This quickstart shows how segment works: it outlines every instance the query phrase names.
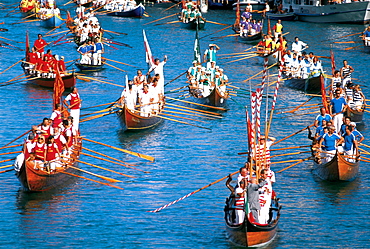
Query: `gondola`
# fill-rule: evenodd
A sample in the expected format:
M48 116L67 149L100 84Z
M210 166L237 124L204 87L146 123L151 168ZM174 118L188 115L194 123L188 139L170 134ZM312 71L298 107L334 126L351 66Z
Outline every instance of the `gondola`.
M332 160L326 163L321 163L320 160L315 160L315 164L314 166L313 173L323 180L332 181L351 181L355 179L358 173L359 169L359 162L356 158L354 162L350 162L346 160L344 155L343 155L337 151L335 155Z
M279 204L274 191L273 191L270 210L270 218L267 224L261 224L253 222L253 217L250 212L248 216L244 218L244 222L241 224L233 224L235 213L235 198L232 193L229 198L226 199L226 204L224 210L224 217L226 225L226 229L229 236L230 241L238 246L247 247L258 247L266 245L272 241L275 237L277 232L277 226L279 221L280 215L280 211L281 207Z
M59 26L63 24L63 22L65 22L61 17L56 15L52 15L52 16L46 19L41 19L41 23L42 27L47 28L54 28Z
M292 12L281 13L277 13L267 12L266 15L268 19L273 20L289 21L293 21L297 20L297 16Z
M226 93L225 95L222 95L217 86L212 91L208 96L204 97L195 89L193 89L189 87L189 92L190 94L193 98L194 102L205 105L213 106L218 107L222 107L226 106L226 101L229 97L230 96Z
M140 112L135 113L134 111L130 110L124 105L121 109L121 110L117 112L121 125L124 130L132 131L136 131L149 129L154 127L161 123L163 119L155 115L149 117L145 117L140 115Z
M80 140L75 146L71 159L71 162L68 163L66 167L56 167L56 170L52 172L42 170L38 170L34 169L34 162L30 161L24 162L19 172L15 173L22 186L25 190L33 192L40 192L49 191L54 189L58 189L62 188L68 184L75 176L70 175L76 173L77 170L75 169L78 165L77 159L79 159L81 148L82 148ZM68 168L68 165L73 166Z
M145 7L140 3L139 5L135 6L133 6L122 11L116 11L112 10L112 12L108 12L107 15L110 16L127 17L143 17L145 11Z
M29 76L28 79L29 82L43 87L52 88L54 87L55 78L47 78L37 77L37 75L35 74L30 74L28 69L26 67L26 63L22 63L21 65L27 77L28 76ZM76 85L76 77L74 73L68 73L70 74L65 74L62 78L64 85L65 88L70 88Z
M354 110L348 107L346 110L346 117L350 117L352 122L358 123L362 123L363 121L363 117L365 110L366 105L363 105L363 108L360 110Z
M317 76L311 76L306 79L299 78L295 77L289 77L284 81L284 85L290 88L306 92L307 93L317 93L321 91L321 84L322 80L326 81L325 75L321 74Z
M100 65L84 64L79 63L75 63L76 67L80 70L78 71L85 72L94 72L103 70L104 64L105 64L105 60L102 60L102 63Z
M187 22L182 22L180 18L181 23L181 27L185 29L192 30L203 30L205 29L206 21L204 18L200 18Z
M262 31L253 35L240 36L240 34L238 37L239 41L243 43L247 43L254 42L254 41L262 39L263 33Z

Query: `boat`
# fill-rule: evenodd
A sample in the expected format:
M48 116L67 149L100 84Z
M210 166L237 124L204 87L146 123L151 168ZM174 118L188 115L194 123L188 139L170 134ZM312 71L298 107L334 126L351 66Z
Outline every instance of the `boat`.
M267 224L261 224L253 222L253 217L250 212L247 218L246 216L242 224L233 225L233 218L235 211L235 197L232 193L229 198L226 199L226 204L224 210L224 218L226 226L230 241L238 246L245 247L258 247L263 246L268 244L275 238L277 231L278 221L279 223L281 205L279 205L278 200L274 191L273 191L270 210L270 218Z
M94 3L94 0L86 0L82 1L73 1L77 4L75 5L80 5L85 7L86 8L92 7Z
M240 9L244 10L244 8L250 4L252 7L252 15L254 14L258 14L257 11L263 11L265 9L266 3L264 0L260 1L254 0L241 0L239 1ZM237 8L237 4L236 2L232 4L233 8L233 10L236 10Z
M284 82L284 85L290 88L306 92L307 93L319 93L321 90L321 83L323 79L325 83L327 78L326 78L324 74L321 74L317 76L312 75L306 79L304 79L296 77L286 78Z
M53 16L46 18L48 19L41 19L41 25L45 28L53 28L58 27L64 23L65 22L60 16L56 15L51 15Z
M224 0L220 1L216 0L208 0L208 5L209 9L232 9L233 7L233 3L235 3L235 1L233 0Z
M23 0L20 2L19 9L23 16L26 16L33 15L38 12L39 8L38 7L38 1L31 1L31 2L27 0Z
M268 60L268 66L277 65L279 64L279 52L281 51L272 51L272 52L268 54L264 53L258 53L259 57L263 63L264 62L266 57Z
M323 180L332 181L351 181L355 179L358 173L359 169L359 162L356 158L355 162L350 162L345 159L345 156L337 151L334 157L329 162L325 163L320 163L320 160L315 159L313 173Z
M154 115L149 117L145 117L140 115L140 112L135 113L134 111L128 109L126 105L124 105L121 110L117 113L122 127L125 130L132 131L136 131L149 129L154 127L160 124L160 123L164 120L156 115Z
M247 43L254 42L254 41L262 39L263 33L262 31L253 35L241 36L239 35L238 37L239 41L243 43Z
M66 167L56 167L55 171L50 172L39 169L40 170L36 170L34 166L35 163L32 161L24 161L21 168L16 174L16 176L20 182L23 188L27 191L36 192L40 192L49 191L54 189L58 189L62 188L68 184L75 177L71 175L77 172L75 168L79 166L77 161L79 158L82 145L80 140L74 147L73 152L72 150L73 155L71 158L71 162L68 163Z
M76 67L80 70L78 71L85 72L94 72L98 71L103 70L104 64L105 64L105 60L102 60L102 63L99 65L86 64L82 64L77 62L76 64L75 62Z
M360 110L356 110L349 108L346 109L345 117L350 117L352 122L358 123L358 124L363 122L363 117L365 110L366 105L363 105L362 109Z
M109 4L106 5L105 9L109 11L106 15L110 16L127 17L143 17L145 10L145 8L141 3L138 5L137 6L135 1L123 1L127 3L122 8Z
M336 4L331 4L327 1L300 1L284 0L283 5L289 6L291 5L294 12L298 17L299 21L309 22L324 23L359 23L364 24L370 21L370 1L352 1L348 3Z
M199 95L200 92L195 89L193 89L189 87L189 92L192 97L193 97L193 101L200 104L218 107L222 107L226 106L226 101L229 97L229 95L227 94L222 95L218 87L214 87L212 91L208 96L204 97L200 94Z
M293 12L277 13L267 12L266 15L268 19L273 20L290 21L295 21L297 18L296 14Z
M181 22L181 27L185 29L192 30L196 30L196 29L200 30L204 30L206 23L206 19L202 18L195 19L191 21L187 22L182 22L180 16L179 18Z

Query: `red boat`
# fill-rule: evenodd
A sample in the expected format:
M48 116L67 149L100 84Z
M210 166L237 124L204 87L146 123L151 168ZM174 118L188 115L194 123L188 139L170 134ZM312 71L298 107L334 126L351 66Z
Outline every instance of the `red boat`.
M34 166L34 162L30 161L24 162L19 172L15 173L18 179L24 188L25 190L35 192L49 191L49 190L61 188L77 177L70 175L75 173L77 171L74 168L78 166L77 160L79 159L81 148L81 141L76 144L71 158L72 160L64 167L56 167L56 170L52 172L45 171L40 169L36 170Z
M120 111L118 112L118 116L120 120L122 126L124 130L130 130L135 131L149 129L156 126L157 125L162 122L163 119L155 115L148 117L141 116L139 113L136 113L130 110L124 105Z
M226 201L226 205L224 209L225 215L225 220L227 231L229 235L229 239L235 244L239 246L248 247L257 247L265 245L269 243L274 239L276 235L278 222L280 217L280 211L281 207L278 202L278 200L273 191L273 198L271 202L270 213L270 218L267 224L261 224L253 222L253 217L249 212L249 217L245 217L244 222L241 224L234 225L233 220L235 209L235 198L232 194Z

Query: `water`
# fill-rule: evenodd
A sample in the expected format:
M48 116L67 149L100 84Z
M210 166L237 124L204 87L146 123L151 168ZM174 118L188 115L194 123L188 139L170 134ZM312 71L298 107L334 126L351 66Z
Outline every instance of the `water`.
M31 194L20 191L20 185L12 172L0 174L0 248L7 248L113 248L235 248L228 241L223 219L224 202L229 193L222 181L156 214L145 212L164 205L237 170L246 159L237 152L246 151L245 121L244 106L249 104L249 99L238 96L228 102L229 111L225 113L222 120L206 120L198 125L210 127L211 131L168 121L153 130L137 133L123 133L115 116L109 116L80 124L83 136L111 145L153 156L157 159L152 163L86 141L84 147L136 164L138 168L152 172L147 174L85 156L80 159L137 177L128 178L84 165L83 169L124 181L116 185L125 188L120 190L79 179L65 189L49 193ZM368 247L369 224L367 218L370 200L369 191L370 182L367 173L368 164L363 162L357 179L350 183L339 184L322 182L311 175L312 161L298 165L277 175L276 190L283 206L277 237L268 248L363 248ZM146 31L154 56L161 58L167 54L169 58L165 71L166 83L187 69L193 57L193 46L194 32L181 29L178 24L156 26L143 24L175 12L160 13L161 9L148 7L147 12L153 17L142 19L122 19L103 16L99 17L103 27L109 30L128 33L128 36L114 36L115 40L131 45L132 49L121 47L117 50L108 47L105 57L136 66L131 67L110 63L127 71L131 79L137 69L147 70L142 39L142 28ZM51 114L51 91L22 82L0 88L1 124L0 139L4 145ZM323 56L329 56L330 43L322 40L360 32L365 28L361 25L329 25L292 22L284 22L284 32L290 32L287 36L290 42L296 35L311 46L308 50ZM360 44L333 44L338 66L344 58L355 68L354 76L363 87L365 95L370 96L370 91L367 87L369 56L360 50L344 51L344 48ZM78 81L78 87L85 107L111 102L118 98L121 88L95 81L90 82ZM2 22L9 31L0 35L18 41L24 41L27 29L32 42L41 33L48 32L36 22L14 25L9 25L21 19L18 13L5 18L8 10L1 10ZM218 61L234 85L249 88L243 80L262 70L261 62L254 58L248 60L227 64L225 59ZM290 116L279 114L274 116L270 134L278 138L282 138L312 123L315 115ZM279 93L277 108L295 106L310 98L301 93L281 86ZM240 52L250 46L238 43L234 37L214 41L221 47L220 54ZM22 58L25 52L0 48L2 61L0 68L1 72ZM102 80L111 80L121 85L125 74L108 66L104 71L92 75ZM235 14L231 11L212 11L205 16L209 20L229 24L233 23ZM65 62L78 57L71 43L50 48L53 52L66 57ZM304 132L277 145L283 147L309 144ZM17 65L0 75L2 83L22 73L21 66ZM228 30L201 39L202 51L211 43L210 37L231 34ZM214 32L224 27L208 23L206 29L200 33L200 37ZM167 86L168 90L182 86L185 81L184 76ZM282 160L305 158L307 154L296 156L277 157ZM274 164L273 169L277 171L291 164ZM330 72L330 60L323 59L325 69ZM370 136L366 124L362 131L366 138ZM337 41L358 40L357 35ZM252 85L259 84L258 80L253 80ZM3 155L0 160L12 157ZM174 17L163 20L173 21ZM17 47L25 45L14 43Z

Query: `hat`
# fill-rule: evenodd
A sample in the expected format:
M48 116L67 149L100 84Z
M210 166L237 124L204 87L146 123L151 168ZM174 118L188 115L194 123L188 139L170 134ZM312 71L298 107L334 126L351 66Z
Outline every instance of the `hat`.
M216 65L215 68L218 69L219 69L219 66Z
M191 63L197 63L197 61L195 60Z
M202 68L202 66L200 65L196 66L199 68Z
M329 129L335 130L335 127L334 126L330 126Z
M207 74L211 74L211 71L207 70L206 73Z
M221 68L219 68L219 71L223 72L224 70Z
M215 75L220 75L220 73L219 72L215 72Z
M210 47L216 46L213 44L209 44L209 48Z
M348 125L355 127L356 127L356 123L354 122L350 122L350 124Z
M60 59L64 59L64 56L60 56Z

